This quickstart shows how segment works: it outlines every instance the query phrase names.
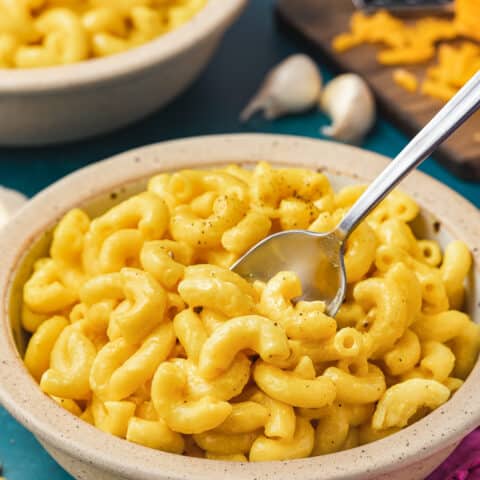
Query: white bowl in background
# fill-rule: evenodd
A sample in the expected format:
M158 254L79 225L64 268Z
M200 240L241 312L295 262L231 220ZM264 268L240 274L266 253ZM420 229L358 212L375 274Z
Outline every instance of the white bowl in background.
M227 29L239 15L248 0L208 0L206 6L186 24L146 44L119 54L69 65L34 69L0 69L0 146L37 146L77 140L108 132L131 123L153 112L171 100L191 84L207 64Z

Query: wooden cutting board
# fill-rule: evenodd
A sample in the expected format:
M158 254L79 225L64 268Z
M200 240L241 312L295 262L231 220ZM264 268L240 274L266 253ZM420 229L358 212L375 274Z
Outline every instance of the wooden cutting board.
M395 84L392 79L393 68L379 65L376 60L377 46L363 45L340 54L332 50L331 41L334 36L349 29L349 19L354 10L351 0L279 0L277 12L282 22L296 31L311 42L323 52L338 70L355 72L363 76L372 88L383 111L401 128L408 134L413 135L426 124L441 107L443 103L435 99L417 93L411 94ZM435 155L436 159L444 165L456 175L464 179L480 181L480 114L476 114L463 125L440 149ZM407 67L420 78L424 76L427 65Z

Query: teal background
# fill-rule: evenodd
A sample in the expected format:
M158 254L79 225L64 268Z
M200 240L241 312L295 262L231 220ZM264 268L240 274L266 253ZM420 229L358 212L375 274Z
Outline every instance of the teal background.
M251 3L236 25L229 31L213 61L196 84L183 95L163 110L130 127L102 137L63 146L35 149L0 149L0 183L19 190L31 196L59 178L81 167L123 151L143 145L179 137L209 134L239 132L262 132L300 135L319 138L318 128L328 122L322 114L315 112L300 116L294 116L270 122L258 118L245 125L238 124L238 114L255 91L267 71L287 55L300 51L308 51L307 45L278 28L272 16L275 0L258 0ZM0 407L0 460L4 466L4 474L8 480L66 480L70 478L46 453L33 437ZM409 139L381 116L375 127L364 143L362 147L393 157ZM480 184L462 181L454 177L433 160L429 158L420 168L456 190L475 204L480 207ZM326 80L331 77L331 72L322 66L322 58L314 52L309 51L321 66Z

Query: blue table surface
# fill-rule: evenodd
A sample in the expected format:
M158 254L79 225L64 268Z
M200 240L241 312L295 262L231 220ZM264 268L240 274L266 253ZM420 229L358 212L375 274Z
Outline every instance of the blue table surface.
M31 196L61 177L81 167L126 150L143 145L179 137L209 134L240 132L260 132L301 135L315 138L319 138L319 127L328 121L322 114L315 112L305 115L288 117L271 122L258 118L244 126L238 123L238 114L258 86L268 69L289 54L305 50L305 45L279 28L273 18L274 0L253 1L238 22L227 34L213 61L195 85L165 109L130 127L103 137L63 146L37 149L0 149L0 183L19 190ZM66 480L71 478L46 453L31 434L10 417L8 413L0 407L0 460L4 468L4 475L10 480L46 479L53 480ZM364 142L363 147L393 157L409 139L386 120L380 118L372 132ZM419 168L450 186L480 207L480 185L459 180L430 158ZM322 56L313 54L323 71L326 80L333 74L322 66Z

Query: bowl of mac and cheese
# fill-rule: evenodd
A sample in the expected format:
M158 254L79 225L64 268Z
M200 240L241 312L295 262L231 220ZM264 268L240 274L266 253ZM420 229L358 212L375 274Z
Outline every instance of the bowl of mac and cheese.
M0 145L7 146L43 145L77 140L117 129L143 117L163 106L190 85L209 61L227 29L234 21L246 4L246 0L85 0L63 0L52 2L44 0L0 2L0 117L10 119L0 125Z
M326 315L322 301L301 301L302 287L295 272L279 272L266 283L250 283L228 268L248 248L272 232L300 228L320 232L331 230L387 162L383 157L356 148L314 140L268 135L226 135L179 140L137 149L71 174L35 197L0 235L4 261L0 266L1 317L0 330L0 400L9 411L34 434L56 460L77 478L134 479L293 479L423 479L455 448L461 438L480 424L480 409L476 402L480 373L477 357L480 348L479 285L479 250L480 216L476 208L443 185L417 171L383 201L353 233L346 246L345 261L349 288L346 299L335 319Z

